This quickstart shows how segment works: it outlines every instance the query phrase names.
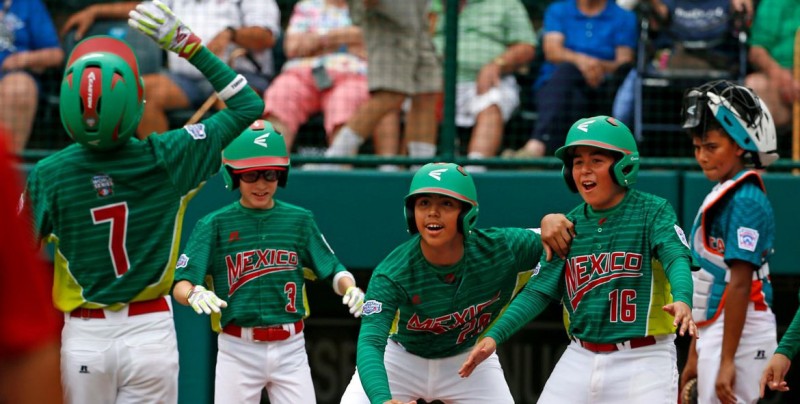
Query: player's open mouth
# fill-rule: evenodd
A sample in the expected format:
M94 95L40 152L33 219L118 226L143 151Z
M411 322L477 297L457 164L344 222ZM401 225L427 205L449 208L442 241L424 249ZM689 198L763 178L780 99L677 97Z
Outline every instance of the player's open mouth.
M589 191L596 187L596 182L590 181L583 181L581 184L584 189L584 190Z
M265 192L261 193L253 192L252 194L257 197L265 197L270 194L268 193L270 192Z
M442 230L443 230L444 226L439 224L426 224L425 228L430 232L438 232Z

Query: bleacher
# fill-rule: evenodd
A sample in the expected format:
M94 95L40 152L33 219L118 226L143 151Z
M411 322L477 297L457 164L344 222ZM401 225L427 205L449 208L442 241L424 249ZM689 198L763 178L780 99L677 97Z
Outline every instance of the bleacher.
M61 125L58 112L58 98L63 68L47 70L42 76L41 96L32 134L23 157L27 162L33 162L46 155L67 145L71 142ZM520 106L506 125L503 142L498 154L504 149L517 149L526 142L533 129L537 115L531 87L543 58L541 45L537 49L537 56L528 68L516 74L521 89ZM682 135L667 137L655 132L650 136L645 132L644 141L640 146L641 155L663 158L655 165L671 165L671 157L691 158L691 147L686 137ZM326 146L326 139L322 124L322 117L318 115L312 118L300 128L293 150L295 154L293 161L301 163L307 160L320 159L319 155ZM679 114L681 89L665 88L648 95L645 113L655 122L675 122ZM99 0L46 0L58 29L70 14ZM553 167L558 165L551 157L538 161L511 161L499 158L487 160L488 167ZM536 29L541 29L544 10L554 0L522 0ZM453 145L440 144L439 152L448 155L448 149L453 148L456 159L462 158L469 139L469 130L457 130ZM96 33L105 33L135 41L135 35L127 31L124 23L105 22L92 30ZM181 127L195 110L178 110L169 113L171 127ZM283 27L287 25L292 9L298 0L276 0L281 12ZM785 157L791 155L791 138L784 134L779 137L779 153ZM277 72L286 59L280 42L273 50ZM153 59L162 66L166 58L160 57L153 58L153 53L139 52L140 63L153 63ZM368 156L372 151L372 145L369 141L361 148L362 156ZM61 38L65 49L69 50L75 43L67 38ZM362 165L371 166L375 160L368 157L360 157ZM780 169L787 161L783 159L776 167ZM678 161L679 165L692 166L686 163Z

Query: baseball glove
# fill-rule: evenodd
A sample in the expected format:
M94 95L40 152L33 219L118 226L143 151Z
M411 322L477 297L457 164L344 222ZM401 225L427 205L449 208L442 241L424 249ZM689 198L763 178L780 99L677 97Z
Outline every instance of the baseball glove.
M680 395L680 404L698 404L697 378L692 378L685 384L683 389Z

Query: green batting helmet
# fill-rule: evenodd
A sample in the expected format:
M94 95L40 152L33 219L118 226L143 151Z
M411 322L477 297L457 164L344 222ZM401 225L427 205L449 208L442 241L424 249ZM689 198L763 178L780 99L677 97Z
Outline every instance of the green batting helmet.
M477 220L479 210L476 187L472 178L461 166L453 163L428 163L419 169L413 177L408 195L404 198L405 208L404 212L407 223L408 230L412 235L418 232L414 215L414 205L417 194L438 194L454 198L464 203L465 207L459 215L458 229L463 235L468 235L474 227Z
M233 171L251 169L275 169L279 170L278 181L278 186L285 187L290 166L290 157L283 136L273 128L272 124L265 120L259 119L246 129L223 150L222 157L222 174L227 188L234 191L239 185L239 178Z
M80 144L92 150L106 150L118 147L128 142L139 124L144 108L144 85L139 73L137 60L130 46L123 41L107 36L92 36L79 43L70 54L61 85L60 100L60 117L68 135Z
M639 169L639 155L636 142L629 128L621 122L612 117L606 116L597 116L581 119L574 123L567 134L565 145L556 150L555 155L564 162L562 173L571 192L577 192L577 187L572 176L572 152L575 146L583 145L595 147L611 151L617 155L616 162L611 168L610 175L615 182L625 188L635 184Z

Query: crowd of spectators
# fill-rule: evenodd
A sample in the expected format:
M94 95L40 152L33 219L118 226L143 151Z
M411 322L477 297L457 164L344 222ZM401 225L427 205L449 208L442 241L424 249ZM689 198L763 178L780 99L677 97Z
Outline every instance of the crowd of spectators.
M610 114L633 126L635 64L641 18L656 32L654 66L709 69L727 65L734 53L717 43L699 53L682 45L699 37L723 36L731 30L732 13L741 12L750 36L746 84L768 104L780 133L792 125L792 105L800 96L800 83L791 76L795 33L800 24L800 8L795 0L550 0L539 15L530 14L531 4L525 0L418 0L406 2L375 0L167 0L168 5L198 29L208 48L225 60L240 47L244 55L228 61L265 98L264 116L284 135L290 150L299 150L305 140L301 133L321 121L326 157L356 156L367 142L375 154L433 158L437 153L439 128L442 123L444 77L441 66L447 41L446 6L458 5L457 56L455 75L455 125L469 136L460 151L470 159L494 158L503 147L520 148L503 153L503 157L534 158L551 154L563 141L568 125L580 116ZM79 39L99 20L123 20L138 2L106 0L71 1L72 9L47 0L0 0L0 119L13 135L8 148L18 155L23 155L42 101L42 71L63 69L65 35ZM175 125L167 116L171 110L195 111L214 94L194 68L176 55L169 55L162 71L144 75L146 106L136 137L142 138ZM536 117L528 127L511 127L510 122L524 108ZM316 165L318 169L340 168L335 165ZM35 136L54 136L41 130ZM215 108L225 108L219 100Z

